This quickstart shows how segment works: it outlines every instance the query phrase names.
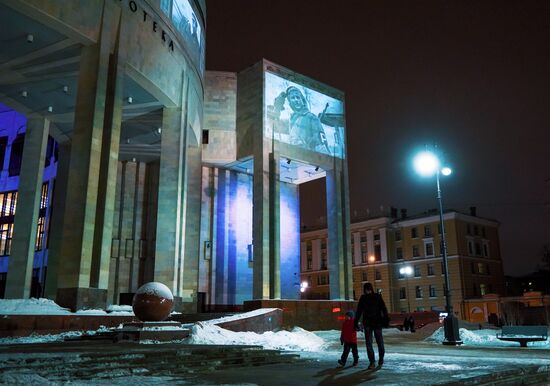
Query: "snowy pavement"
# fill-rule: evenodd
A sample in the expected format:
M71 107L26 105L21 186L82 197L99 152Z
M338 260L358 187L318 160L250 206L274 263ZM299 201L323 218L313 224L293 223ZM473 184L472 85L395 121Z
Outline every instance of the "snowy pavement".
M253 344L299 354L302 360L291 363L249 367L230 367L202 373L173 375L168 369L161 377L158 373L149 373L147 369L125 368L110 369L108 363L101 365L101 379L87 380L71 379L68 384L85 385L116 385L130 382L136 385L169 384L217 384L284 385L374 384L387 385L442 384L514 369L543 368L550 369L550 353L548 342L528 348L523 348L493 339L497 330L460 331L465 345L458 347L443 346L440 342L441 331L437 330L426 339L420 339L421 335L390 329L384 331L387 352L383 368L376 371L366 371L367 362L362 333L358 335L360 362L358 367L337 368L336 363L340 356L342 348L339 343L339 331L325 331L311 332L298 328L292 330L259 334L248 332L235 332L224 330L210 323L200 323L193 326L194 338L181 343L200 345L205 344L227 344L232 345ZM32 366L24 370L4 372L0 375L0 384L59 384L32 372ZM31 363L42 360L37 353L27 352L6 342L0 345L0 367L14 358ZM141 346L151 348L151 345L114 345L105 343L105 350L122 350L127 356L139 351ZM79 366L75 356L66 355L67 366ZM159 344L159 349L170 346L177 350L178 344L171 343L167 346Z

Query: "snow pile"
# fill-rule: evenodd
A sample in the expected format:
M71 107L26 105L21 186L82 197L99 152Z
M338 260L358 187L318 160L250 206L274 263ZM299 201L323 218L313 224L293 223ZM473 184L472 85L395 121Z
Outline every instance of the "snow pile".
M204 321L201 323L210 325L213 324L218 324L237 320L244 319L261 315L278 310L275 308L263 308L244 313L241 313L225 317Z
M173 300L173 296L172 293L168 287L162 283L156 282L149 282L140 287L135 294L141 294L145 293L146 294L164 298L171 300Z
M58 334L51 334L41 335L33 334L29 336L21 337L10 337L0 338L0 345L23 344L44 343L57 342L61 342L65 340L65 338L73 338L82 336L83 334L90 335L94 335L98 333L111 331L111 329L104 326L100 326L100 328L96 330L82 331L69 331Z
M106 311L111 315L133 315L133 309L131 305L109 305Z
M262 334L251 332L235 332L223 329L213 324L199 322L192 327L192 331L190 343L195 344L245 345L258 345L262 346L266 349L271 349L291 351L320 351L326 342L318 336L301 328L296 327L290 331L285 331L273 332L269 331Z
M72 313L67 309L59 306L54 301L44 298L35 299L37 298L31 298L29 299L0 299L0 314L13 315L18 314L22 315L24 314L28 315L37 314L60 315L64 315Z
M460 337L464 345L475 346L485 346L508 347L519 347L519 342L511 342L499 340L496 336L496 334L501 331L491 329L471 330L460 328ZM444 331L443 327L440 327L429 337L425 340L429 342L441 343L444 339ZM550 349L550 340L539 342L532 342L528 343L528 347Z

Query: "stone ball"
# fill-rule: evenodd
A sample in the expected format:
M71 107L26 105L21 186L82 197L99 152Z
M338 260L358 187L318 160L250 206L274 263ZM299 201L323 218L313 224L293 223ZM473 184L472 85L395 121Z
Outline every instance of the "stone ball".
M133 298L132 306L134 314L142 321L163 321L169 316L173 309L174 303L174 298L169 288L164 284L157 282L149 282L140 287L136 292Z

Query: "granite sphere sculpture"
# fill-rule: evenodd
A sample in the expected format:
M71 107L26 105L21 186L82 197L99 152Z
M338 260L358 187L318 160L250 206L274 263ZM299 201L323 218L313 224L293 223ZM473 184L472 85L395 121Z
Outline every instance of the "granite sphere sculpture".
M136 292L133 298L132 307L135 315L142 321L163 321L169 316L172 311L174 303L174 298L169 288L164 284L157 282L149 282L140 287Z

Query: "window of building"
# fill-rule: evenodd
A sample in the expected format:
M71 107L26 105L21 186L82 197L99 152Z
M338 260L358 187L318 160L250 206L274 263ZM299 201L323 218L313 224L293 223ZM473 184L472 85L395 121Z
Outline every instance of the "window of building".
M9 167L9 176L18 176L20 173L23 152L24 142L24 138L25 134L18 134L12 143L11 148Z
M362 281L366 282L367 280L368 282L368 272L366 271L362 271Z
M414 265L414 277L421 277L421 266L419 265Z
M306 244L306 250L308 251L312 251L312 243L311 241L307 241Z
M432 298L436 297L436 290L434 285L429 285L429 297Z
M414 245L413 248L413 257L418 257L420 256L419 251L419 249L417 245Z
M479 229L477 225L474 225L474 235L477 236L479 235Z
M321 265L320 269L322 270L326 270L327 268L327 257L326 252L323 252L321 256Z
M423 298L422 287L420 286L415 286L415 294L417 299L419 299Z
M374 241L379 241L380 239L380 234L374 234Z
M480 274L484 274L486 273L485 270L485 264L481 263L477 263L477 267L479 275Z
M375 261L381 261L381 246L379 245L375 245L374 251L375 255Z
M0 225L0 256L6 256L10 255L11 249L11 242L13 234L13 223L5 223Z
M310 251L308 251L307 254L307 270L312 270L312 255Z
M486 285L484 284L480 284L480 295L482 296L486 295Z
M425 246L426 256L434 256L434 251L433 242L428 242L424 244L426 245Z
M481 247L480 243L477 243L476 241L475 246L475 255L477 256L481 256L482 252L481 254Z
M6 151L8 140L8 136L3 136L1 137L0 138L0 170L3 170L4 166L4 162Z
M435 274L434 271L434 264L431 263L427 265L427 275L429 276L433 276Z
M363 264L367 262L367 253L362 247L361 261Z
M483 238L486 238L486 231L485 227L481 227L481 233Z
M327 243L326 239L323 239L321 243L321 248L322 250L326 250L327 248Z
M417 233L417 229L418 228L415 227L411 228L411 238L416 238L418 237Z
M395 241L401 241L401 231L395 231Z
M472 234L471 231L471 226L470 224L466 224L466 231L467 235L471 235Z
M490 275L490 268L489 264L486 264L485 267L485 271L487 275Z
M424 228L424 237L427 238L432 236L431 227L430 225L425 225Z
M485 257L489 257L489 247L487 242L484 242L483 245L483 256Z
M202 132L202 144L209 144L209 130L205 129L203 129Z
M367 238L365 233L361 233L360 239L361 243L365 243L367 242Z
M406 299L406 288L404 287L400 287L399 292L399 299Z
M402 273L400 269L397 270L398 274L398 279L403 279L405 277L404 273Z
M380 281L382 280L382 276L380 271L378 270L376 270L375 273L375 279L376 281Z
M475 269L476 267L474 262L471 262L471 273L474 274L476 273L476 269Z
M403 259L403 251L402 247L397 247L396 250L396 258L399 260Z
M40 251L42 250L44 245L45 225L45 217L40 216L38 219L37 228L37 235L35 245L35 251Z
M469 240L467 243L468 247L468 253L470 256L474 254L473 251L473 242Z

